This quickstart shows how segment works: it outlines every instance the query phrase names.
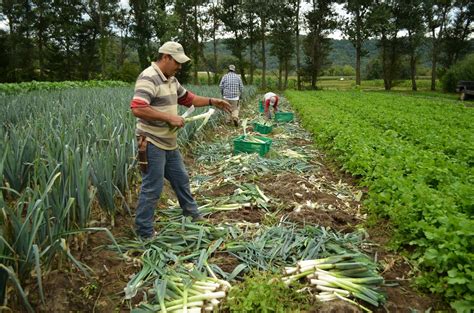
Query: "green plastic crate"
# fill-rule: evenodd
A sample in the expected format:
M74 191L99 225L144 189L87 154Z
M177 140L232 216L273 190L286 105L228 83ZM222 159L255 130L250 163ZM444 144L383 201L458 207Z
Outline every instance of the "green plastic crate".
M268 134L272 132L272 126L265 125L258 123L254 122L253 125L253 130L261 134Z
M233 140L234 146L234 154L243 153L257 153L261 156L264 156L270 150L271 142L272 144L272 139L266 137L260 136L253 136L263 141L265 142L263 143L255 143L247 142L243 141L245 135L241 135Z
M293 121L294 117L294 113L290 112L276 112L275 115L275 121L280 122L289 122Z
M264 108L262 100L259 100L259 112L264 112Z

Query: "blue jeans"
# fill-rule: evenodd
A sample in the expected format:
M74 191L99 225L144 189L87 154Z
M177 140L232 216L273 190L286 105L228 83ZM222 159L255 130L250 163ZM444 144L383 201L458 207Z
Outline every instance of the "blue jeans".
M154 212L162 191L165 177L169 181L173 189L177 196L180 206L183 211L183 215L187 216L196 217L200 216L196 202L191 193L190 188L189 177L186 170L180 153L178 149L172 150L163 150L148 142L147 149L148 168L146 173L142 173L142 183L137 208L135 221L137 234L142 237L149 237L153 235L154 231Z

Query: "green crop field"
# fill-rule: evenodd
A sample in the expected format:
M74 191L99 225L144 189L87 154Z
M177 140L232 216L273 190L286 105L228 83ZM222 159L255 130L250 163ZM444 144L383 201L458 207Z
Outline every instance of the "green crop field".
M130 112L129 105L133 92L133 87L121 82L85 82L81 83L64 82L58 83L1 84L0 107L0 207L0 261L3 268L0 272L0 297L4 293L7 276L17 283L24 302L28 303L20 285L27 279L33 270L39 278L44 271L54 268L54 260L63 253L74 263L86 271L70 253L64 241L71 233L98 230L90 227L93 219L91 212L94 206L99 209L99 213L113 225L117 212L130 212L129 203L131 188L138 174L135 168L135 140L134 135L135 119ZM183 146L193 137L197 125L190 123L179 134L178 140ZM202 95L219 97L219 90L217 86L204 87L188 86ZM251 97L256 88L248 87L244 97ZM217 123L213 118L209 125ZM196 109L198 113L204 109Z
M418 282L434 292L442 293L462 308L468 307L474 299L472 294L474 277L472 265L474 246L473 234L474 192L474 111L461 105L456 101L440 98L427 98L393 93L349 92L302 92L288 91L286 95L301 117L304 126L312 131L317 145L325 148L348 172L361 178L361 183L369 188L368 197L365 203L368 210L380 218L388 218L394 227L395 235L393 242L395 246L410 249L412 257L423 272Z
M163 193L155 211L157 237L148 242L138 239L133 229L133 216L141 178L136 164L135 119L128 108L133 92L132 86L115 82L3 84L0 94L0 304L15 311L53 310L59 298L65 311L122 310L163 312L193 307L234 311L303 311L338 299L347 304L341 310L359 309L379 312L383 309L418 310L451 306L461 312L470 306L472 285L473 141L474 115L450 94L426 92L394 91L331 90L306 92L288 91L279 103L282 111L295 111L294 119L264 121L258 107L260 96L254 86L246 86L241 117L249 120L243 128L225 125L222 113L215 114L203 130L198 129L199 123L191 122L178 132L178 138L190 174L192 191L204 215L212 217L203 224L194 224L182 216L178 203L169 190ZM385 268L392 261L386 254L378 261L378 244L366 242L371 223L389 221L391 246L411 259L417 271L408 273ZM430 293L444 295L441 301L425 301L406 284L397 289L384 275L417 278L417 283ZM322 151L354 177L360 186L341 181L338 173L328 173ZM186 86L198 95L220 97L218 86ZM271 125L265 134L257 134L259 123ZM58 276L68 283L61 289L55 280ZM407 304L402 298L407 292L412 300ZM200 107L196 115L209 109ZM242 151L259 153L237 154Z

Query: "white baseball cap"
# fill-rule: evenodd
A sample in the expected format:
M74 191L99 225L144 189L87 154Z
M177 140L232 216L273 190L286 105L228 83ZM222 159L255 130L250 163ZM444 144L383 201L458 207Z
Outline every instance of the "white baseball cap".
M235 71L235 65L229 65L228 68L230 71Z
M191 60L190 59L189 57L185 55L184 50L181 44L171 41L169 41L165 43L159 48L159 53L168 54L172 56L174 60L175 60L179 63L185 63Z

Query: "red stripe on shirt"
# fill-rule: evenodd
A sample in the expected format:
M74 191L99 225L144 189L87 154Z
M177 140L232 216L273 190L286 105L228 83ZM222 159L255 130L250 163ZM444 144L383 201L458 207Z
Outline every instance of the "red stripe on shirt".
M183 97L178 98L178 104L190 107L192 104L194 97L195 99L195 94L189 91L188 90Z
M149 106L150 105L146 102L142 100L138 99L133 99L130 104L130 108L144 108Z

